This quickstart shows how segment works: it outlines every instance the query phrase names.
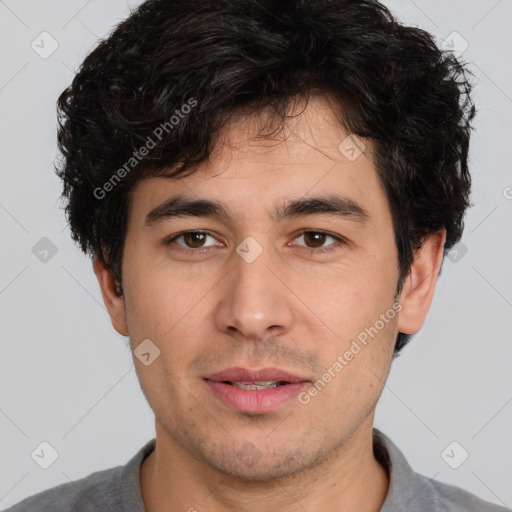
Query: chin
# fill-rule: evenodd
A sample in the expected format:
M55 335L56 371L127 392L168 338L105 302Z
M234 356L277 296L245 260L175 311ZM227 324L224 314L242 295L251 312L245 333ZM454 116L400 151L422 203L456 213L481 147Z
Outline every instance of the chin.
M253 444L247 441L238 451L228 450L215 450L201 453L201 458L216 471L230 477L248 483L268 483L277 479L286 479L312 468L325 459L326 454L313 451L311 446L306 448L305 443L298 443L288 449L282 445L275 447L268 447L261 451Z

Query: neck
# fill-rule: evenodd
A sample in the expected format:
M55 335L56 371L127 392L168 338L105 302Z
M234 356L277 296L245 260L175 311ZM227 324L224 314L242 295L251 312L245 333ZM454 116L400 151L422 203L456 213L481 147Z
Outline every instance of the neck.
M357 510L361 512L378 512L384 501L389 483L387 472L373 456L372 417L369 422L361 427L326 459L314 466L299 473L267 482L243 481L219 472L198 459L170 438L157 420L156 427L156 448L144 461L141 468L141 489L146 512L154 512L172 507L183 510L207 510L211 512L268 512L269 507L285 512L304 511L313 512L331 510L346 512Z

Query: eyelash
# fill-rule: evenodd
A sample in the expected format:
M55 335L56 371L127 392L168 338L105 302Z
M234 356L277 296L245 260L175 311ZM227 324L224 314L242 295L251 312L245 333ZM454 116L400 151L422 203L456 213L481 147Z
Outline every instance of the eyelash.
M320 230L303 230L296 235L294 239L295 239L307 233L312 233L326 235L334 239L336 242L330 244L324 248L312 248L305 246L300 246L304 250L308 250L310 254L324 254L335 250L339 248L339 246L345 244L346 242L342 237ZM179 238L187 234L203 234L214 237L210 232L199 230L191 230L189 231L185 231L172 236L164 241L164 245L170 245ZM210 247L205 248L193 249L178 244L178 250L186 253L203 254L209 251Z

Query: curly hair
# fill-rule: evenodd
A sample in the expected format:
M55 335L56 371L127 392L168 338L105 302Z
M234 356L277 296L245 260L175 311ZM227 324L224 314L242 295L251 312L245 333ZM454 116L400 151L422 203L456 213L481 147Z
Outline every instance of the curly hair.
M373 141L375 166L389 203L397 245L399 273L398 294L410 269L414 254L429 234L446 228L445 254L462 237L464 212L468 208L471 181L468 169L469 140L475 109L471 96L470 71L451 53L440 50L429 32L399 23L385 6L373 0L146 0L86 57L70 86L58 98L58 144L62 155L55 164L58 176L62 178L66 212L73 238L87 254L98 256L108 267L122 292L122 256L130 192L138 181L152 175L178 179L193 173L198 165L207 160L222 130L238 111L248 114L268 111L268 116L283 125L292 102L298 99L307 100L312 93L327 94L337 99L341 109L336 114L346 131ZM395 346L395 356L411 337L399 332Z

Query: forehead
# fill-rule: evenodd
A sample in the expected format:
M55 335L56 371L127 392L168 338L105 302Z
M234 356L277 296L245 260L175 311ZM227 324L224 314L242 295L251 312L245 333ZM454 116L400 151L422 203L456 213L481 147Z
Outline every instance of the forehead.
M375 169L371 143L345 131L339 119L340 107L327 97L311 97L307 106L299 105L281 128L269 137L262 136L262 127L272 129L263 113L250 116L233 118L222 130L209 159L196 168L194 174L179 179L149 178L138 183L131 195L131 209L140 214L146 214L171 195L180 194L190 198L207 198L224 204L230 215L235 215L240 219L254 217L258 209L265 209L269 213L282 206L285 200L309 196L315 197L336 194L363 205L368 205L368 210L388 210L385 194Z

